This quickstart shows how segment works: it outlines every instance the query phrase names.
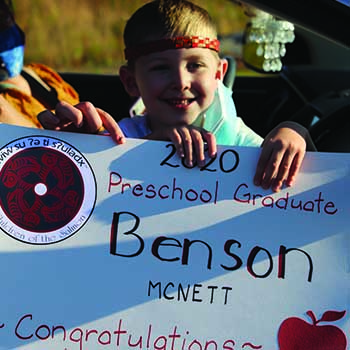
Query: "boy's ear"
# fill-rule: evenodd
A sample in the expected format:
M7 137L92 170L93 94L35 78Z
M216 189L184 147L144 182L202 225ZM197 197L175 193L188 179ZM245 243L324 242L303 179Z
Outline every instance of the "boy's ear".
M221 66L222 78L220 79L223 79L228 69L229 64L227 59L226 58L222 58L224 59L221 59Z
M219 62L218 70L216 74L216 78L222 80L223 80L224 77L228 69L228 64L229 64L227 59L223 58L221 59L220 60L220 64Z
M124 65L120 67L119 72L119 76L122 83L124 87L128 94L135 97L139 97L140 95L139 91L134 74L134 72L128 67Z

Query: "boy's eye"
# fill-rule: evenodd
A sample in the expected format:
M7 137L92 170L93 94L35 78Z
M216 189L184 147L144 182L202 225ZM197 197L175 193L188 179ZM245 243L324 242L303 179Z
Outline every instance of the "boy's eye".
M155 71L163 71L168 69L168 66L165 64L156 64L158 65L154 65L150 67L150 70Z
M204 67L204 64L199 62L189 62L187 66L190 71L199 69L200 68Z

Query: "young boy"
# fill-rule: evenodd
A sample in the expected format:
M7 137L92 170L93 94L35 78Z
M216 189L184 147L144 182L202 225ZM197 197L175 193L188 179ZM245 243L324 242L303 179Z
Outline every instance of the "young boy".
M148 3L137 10L128 21L124 33L125 50L127 65L120 67L120 77L126 89L130 95L142 98L146 110L145 114L131 118L123 119L118 126L109 115L105 116L90 103L82 112L81 107L59 104L54 113L47 111L41 113L39 119L46 129L64 130L64 123L72 123L78 127L84 124L99 126L103 125L118 144L125 143L125 137L170 141L174 143L180 156L184 157L189 167L195 162L200 165L205 161L204 145L207 144L208 154L212 158L216 153L217 149L216 145L263 146L254 178L255 185L278 192L285 182L288 187L292 185L299 170L306 150L315 150L307 130L296 123L284 122L274 129L263 139L251 130L237 117L230 90L225 88L221 82L227 68L227 63L219 58L219 44L215 27L207 11L185 0L156 0Z
M294 123L283 123L273 130L264 140L245 125L241 119L236 116L230 90L225 88L221 82L227 68L226 62L219 58L219 43L215 27L208 13L203 9L185 0L157 0L146 4L137 10L127 22L124 33L125 51L127 65L120 67L120 77L128 93L133 96L142 97L146 110L146 114L122 120L119 125L126 137L143 138L155 140L168 140L174 143L180 156L185 158L189 167L196 161L200 166L205 160L204 143L208 144L208 155L212 158L217 152L216 144L243 146L263 146L254 180L255 184L278 191L285 181L288 186L292 185L305 153L307 142L311 150L312 144L305 129Z

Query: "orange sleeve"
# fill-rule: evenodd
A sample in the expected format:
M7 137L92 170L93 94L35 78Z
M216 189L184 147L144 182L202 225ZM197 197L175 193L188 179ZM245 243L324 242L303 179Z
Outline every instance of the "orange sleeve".
M57 91L58 97L59 100L67 102L73 105L79 103L79 96L77 92L71 85L64 81L60 75L52 69L47 66L42 64L33 63L26 66L31 68L41 79Z

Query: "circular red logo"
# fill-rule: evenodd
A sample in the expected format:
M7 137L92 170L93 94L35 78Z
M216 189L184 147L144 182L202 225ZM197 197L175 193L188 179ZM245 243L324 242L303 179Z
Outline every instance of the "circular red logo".
M2 230L16 239L33 244L47 244L60 241L70 236L76 232L85 224L92 212L96 198L96 185L92 170L84 156L72 146L61 140L49 137L33 136L16 140L5 146L0 152L0 226Z

